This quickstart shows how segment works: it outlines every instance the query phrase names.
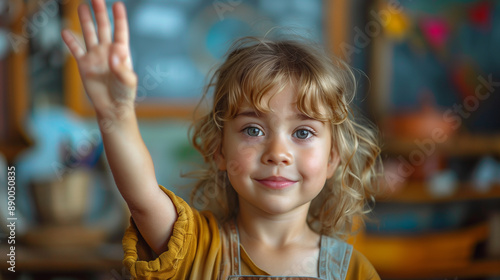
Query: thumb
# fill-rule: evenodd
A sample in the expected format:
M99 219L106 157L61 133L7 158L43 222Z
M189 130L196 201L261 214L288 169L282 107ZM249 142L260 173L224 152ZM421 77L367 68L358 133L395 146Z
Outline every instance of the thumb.
M111 73L109 84L110 90L113 97L116 101L123 102L133 101L135 97L137 84L137 77L135 73L127 64L126 59L121 58L117 53L110 53L109 62Z
M110 69L114 77L117 79L124 85L131 88L135 88L137 84L137 77L135 73L132 68L132 65L129 54L124 57L120 55L116 52L111 52L109 57L109 61Z

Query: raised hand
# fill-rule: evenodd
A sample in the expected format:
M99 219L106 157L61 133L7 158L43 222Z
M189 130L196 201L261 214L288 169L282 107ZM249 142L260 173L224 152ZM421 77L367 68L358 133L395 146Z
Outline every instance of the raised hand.
M132 68L129 44L129 33L125 5L119 1L113 5L113 12L115 28L113 41L110 22L106 9L105 0L92 0L92 6L94 10L97 24L97 34L92 18L89 7L81 4L78 9L79 18L86 47L86 51L80 44L69 30L63 30L61 34L64 41L77 61L80 74L84 87L95 108L98 117L113 119L119 118L124 112L133 112L137 83L137 77Z
M158 255L167 249L167 244L177 217L176 209L169 197L158 187L153 162L141 136L134 110L134 100L136 93L137 77L133 70L130 57L128 27L125 8L123 3L116 3L112 6L115 25L115 34L112 41L110 24L104 0L92 0L92 6L95 12L97 24L97 33L93 23L89 7L85 4L79 7L78 12L85 42L86 50L78 44L77 40L69 30L63 30L62 36L66 44L77 61L83 84L93 104L97 114L107 160L118 188L129 207L137 227L146 241Z

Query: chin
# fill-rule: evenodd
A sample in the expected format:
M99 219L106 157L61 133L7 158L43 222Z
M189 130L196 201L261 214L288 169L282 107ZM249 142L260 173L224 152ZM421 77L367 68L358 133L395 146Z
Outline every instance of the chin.
M262 210L267 213L271 215L280 215L289 213L299 208L305 204L299 205L293 205L288 201L273 201L275 202L271 202L265 206L261 207Z

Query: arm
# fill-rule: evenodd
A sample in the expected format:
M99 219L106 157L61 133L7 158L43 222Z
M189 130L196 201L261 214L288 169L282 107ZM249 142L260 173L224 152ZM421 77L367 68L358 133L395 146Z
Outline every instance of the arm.
M140 134L134 108L134 100L136 95L137 77L132 68L129 46L128 27L125 8L123 3L115 3L112 8L115 21L115 29L114 42L112 42L110 24L104 0L92 0L92 5L94 9L97 23L97 35L92 19L89 7L85 5L80 6L78 12L85 42L86 50L80 46L75 38L69 30L63 30L62 35L64 41L77 61L82 82L95 110L103 139L106 155L115 181L132 214L133 219L142 235L150 247L158 254L166 250L166 246L172 231L173 225L177 218L176 210L170 198L159 188L155 175L153 162Z

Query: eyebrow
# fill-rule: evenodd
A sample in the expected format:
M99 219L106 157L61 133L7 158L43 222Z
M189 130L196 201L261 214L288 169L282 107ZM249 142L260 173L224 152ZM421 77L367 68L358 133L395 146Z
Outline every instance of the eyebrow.
M237 118L241 116L251 117L258 118L260 117L258 113L254 111L245 111L237 113L235 117L233 118Z
M234 118L237 118L241 116L251 117L256 118L261 118L259 117L263 115L251 110L253 111L248 110L248 111L239 112ZM291 116L290 119L307 120L312 120L317 121L317 120L306 115L302 113L297 113Z

